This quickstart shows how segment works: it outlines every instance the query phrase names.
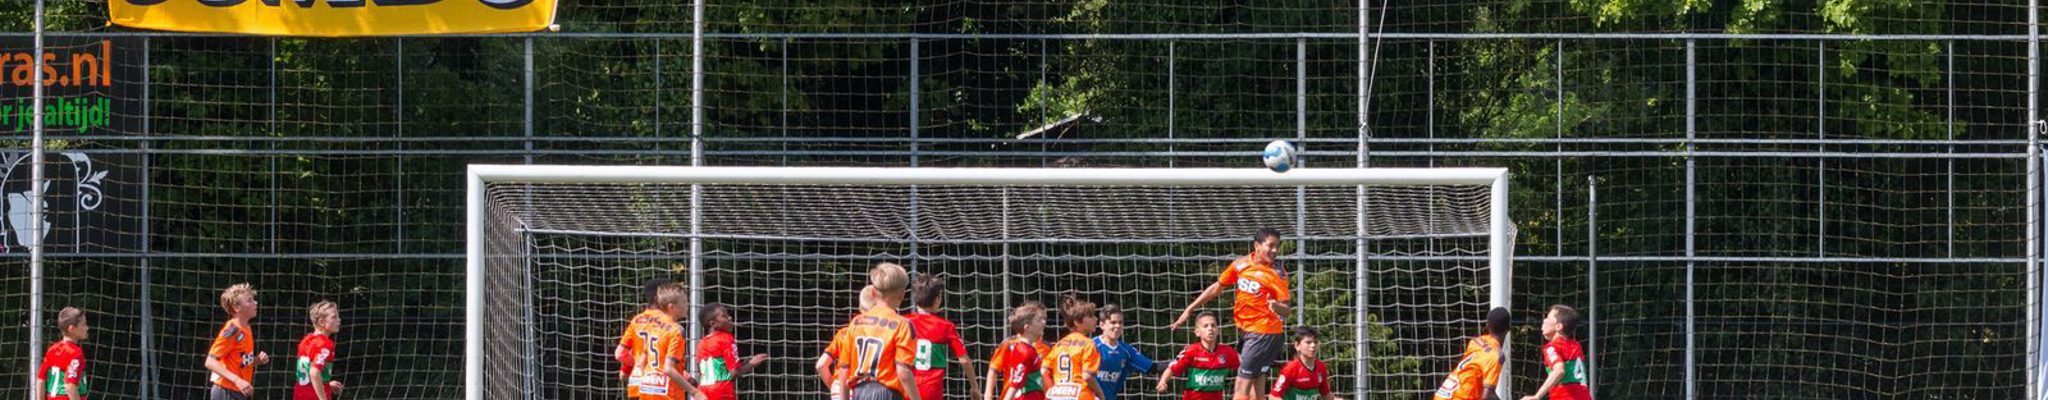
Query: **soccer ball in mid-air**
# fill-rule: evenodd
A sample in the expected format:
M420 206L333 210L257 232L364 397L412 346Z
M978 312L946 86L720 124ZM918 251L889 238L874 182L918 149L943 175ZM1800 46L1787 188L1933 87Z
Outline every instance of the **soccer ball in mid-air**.
M1283 140L1276 140L1269 143L1265 148L1262 154L1262 158L1265 165L1275 172L1285 172L1293 168L1296 161L1296 147L1290 142Z

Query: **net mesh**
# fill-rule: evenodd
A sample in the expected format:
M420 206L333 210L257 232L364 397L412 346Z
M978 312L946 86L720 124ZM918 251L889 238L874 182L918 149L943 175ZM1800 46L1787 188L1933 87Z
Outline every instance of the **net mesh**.
M1069 293L1127 309L1126 339L1154 360L1168 360L1194 338L1163 328L1229 261L1248 252L1250 232L1270 227L1286 233L1280 259L1300 307L1289 323L1319 328L1338 390L1353 393L1359 331L1369 336L1372 393L1420 396L1435 388L1431 378L1452 367L1487 306L1489 188L1485 186L1378 186L1365 188L1363 212L1355 186L1290 188L1198 186L1168 187L741 185L702 185L701 234L691 236L689 185L488 183L486 289L493 318L486 339L490 397L613 398L623 389L610 355L626 318L642 307L638 284L654 276L682 280L689 275L691 237L703 238L702 300L730 305L739 324L740 354L771 354L769 365L739 382L744 395L823 395L809 365L855 308L855 294L868 268L884 260L948 278L949 294L939 314L956 322L973 358L984 361L1004 336L1001 320L1007 307L1030 299L1051 304L1058 294ZM1156 373L1131 380L1126 396L1162 398L1148 389ZM965 379L957 370L949 373L949 399L967 396ZM1359 281L1359 238L1366 239L1366 280ZM1221 302L1203 307L1226 317L1230 314ZM1357 323L1361 307L1371 315L1369 323ZM1233 343L1238 332L1226 328L1223 340ZM1363 237L1357 229L1361 215L1368 227Z

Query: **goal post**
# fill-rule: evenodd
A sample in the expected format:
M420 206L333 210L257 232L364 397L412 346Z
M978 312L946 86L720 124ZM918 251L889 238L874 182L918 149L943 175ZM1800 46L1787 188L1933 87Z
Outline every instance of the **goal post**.
M638 283L621 278L641 269L688 270L694 292L704 270L737 269L767 275L785 268L843 269L849 264L929 258L933 267L1003 285L999 300L968 301L961 313L998 314L1009 305L1012 281L1040 283L1037 290L1094 291L1106 296L1152 293L1154 288L1103 289L1095 284L1024 278L1011 267L1036 257L1068 264L1108 263L1077 274L1158 269L1150 260L1212 266L1242 247L1252 221L1308 221L1307 236L1324 243L1301 263L1355 264L1362 285L1366 262L1413 262L1455 266L1470 276L1449 274L1415 286L1465 288L1424 297L1438 298L1483 290L1488 308L1509 306L1514 229L1508 217L1508 172L1502 168L1398 168L1298 169L1279 174L1263 169L692 167L646 166L470 165L467 172L465 398L540 397L539 390L615 390L592 360L609 359L609 347L590 355L604 331L616 331L637 307ZM1373 308L1380 318L1441 319L1422 335L1433 348L1455 340L1448 331L1469 335L1484 312L1421 301L1398 310ZM1397 296L1391 288L1337 287L1319 292L1356 311L1362 333L1371 296ZM788 303L748 303L828 316L850 291L818 290L820 299ZM716 239L728 248L701 250L734 267L706 266L705 255L654 242ZM735 292L808 284L809 276L763 283L738 279L717 286ZM1415 240L1414 248L1366 255L1367 242ZM763 391L803 394L798 378L785 385L771 376ZM1359 345L1343 363L1369 362L1366 339L1343 332ZM769 341L799 351L822 333ZM1045 248L1073 245L1035 256L1011 254L1013 245ZM1213 271L1161 275L1182 281L1213 280ZM1271 201L1297 194L1268 189L1301 187L1311 202ZM864 247L897 240L913 242L908 249ZM1165 243L1163 252L1123 245L1119 243ZM1163 307L1131 309L1154 319ZM1001 257L976 253L979 249L1001 247ZM565 321L602 327L555 328ZM791 287L788 296L809 296L805 289ZM1440 378L1448 369L1416 372ZM1364 389L1366 373L1351 376ZM988 343L997 338L967 338L972 343ZM962 323L962 335L981 328ZM554 344L580 338L579 347ZM1260 215L1295 213L1284 220ZM579 273L555 277L564 268Z

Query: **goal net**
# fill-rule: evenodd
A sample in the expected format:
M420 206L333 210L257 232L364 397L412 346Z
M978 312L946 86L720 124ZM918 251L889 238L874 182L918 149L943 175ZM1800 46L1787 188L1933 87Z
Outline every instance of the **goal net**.
M1284 233L1278 264L1292 284L1296 305L1287 325L1316 327L1338 392L1415 397L1428 395L1452 367L1489 306L1506 306L1512 237L1507 218L1505 169L1302 169L1282 174L1252 169L988 169L516 166L473 165L469 187L467 394L470 399L613 399L625 389L611 355L626 320L643 306L640 285L652 277L688 283L693 305L727 304L738 322L739 354L768 353L772 361L739 381L740 392L753 396L823 396L810 366L837 328L855 313L856 294L869 267L884 260L948 279L940 315L955 322L981 372L994 346L1006 337L1001 321L1007 307L1033 300L1052 305L1063 292L1126 310L1125 340L1162 365L1194 339L1192 333L1164 328L1233 259L1249 253L1253 232L1269 227ZM1230 325L1228 298L1203 306L1218 313L1221 340L1229 344L1242 335ZM1145 371L1124 392L1134 398L1167 398L1148 389L1158 374ZM970 398L963 373L951 370L947 398ZM694 339L705 330L693 317L685 323Z

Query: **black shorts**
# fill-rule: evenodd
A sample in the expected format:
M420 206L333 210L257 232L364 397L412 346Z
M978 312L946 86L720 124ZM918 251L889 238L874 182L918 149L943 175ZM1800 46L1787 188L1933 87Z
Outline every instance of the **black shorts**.
M1269 334L1247 333L1241 340L1239 346L1241 362L1237 373L1239 377L1253 378L1265 376L1272 368L1273 364L1282 359L1283 349L1285 342L1284 336L1279 334Z
M210 385L211 389L209 392L209 400L248 400L248 397L242 392L230 389L224 388L218 385Z
M891 389L886 386L874 381L868 381L857 385L849 391L848 400L904 400L904 396L895 390Z

